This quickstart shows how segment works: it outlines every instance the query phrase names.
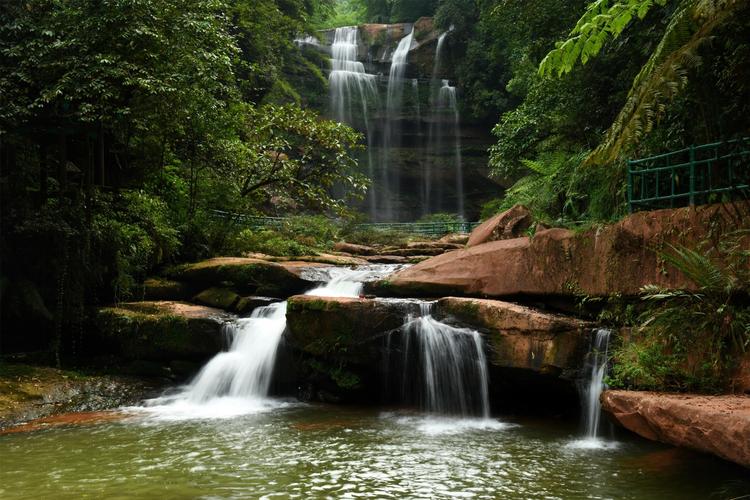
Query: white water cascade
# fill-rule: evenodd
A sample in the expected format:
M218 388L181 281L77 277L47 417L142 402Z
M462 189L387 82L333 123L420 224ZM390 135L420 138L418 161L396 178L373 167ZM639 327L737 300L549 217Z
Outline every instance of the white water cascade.
M604 378L606 374L608 358L608 347L611 330L602 328L597 330L593 340L592 347L588 355L589 375L588 385L584 389L583 401L584 405L584 411L585 437L591 439L596 438L598 434L601 411L600 395L605 387Z
M377 76L366 73L363 63L357 60L358 52L358 27L336 27L331 48L332 55L329 81L331 112L335 120L352 125L364 131L367 142L367 156L368 174L371 179L375 177L375 165L372 152L374 144L371 119L370 107L376 107L379 99L377 88ZM371 219L376 215L376 200L375 185L370 187L369 200L369 208Z
M461 148L460 127L460 116L457 103L456 90L455 86L450 86L448 80L443 80L441 88L439 90L436 109L453 119L450 128L450 134L453 138L453 158L455 171L456 193L457 198L455 207L458 215L463 218L464 214L464 203L463 172Z
M429 413L444 415L470 416L488 418L490 414L487 362L481 336L476 330L455 327L439 321L432 316L432 303L422 303L419 316L407 316L406 321L400 332L400 345L393 345L392 334L388 336L386 370L391 372L391 362L396 361L396 372L400 371L397 381L401 386L402 398L418 402L421 408ZM399 359L391 359L391 350L401 350Z
M214 356L201 370L191 383L179 393L146 401L146 409L165 419L213 418L225 418L260 411L278 406L279 402L268 399L278 350L287 324L286 317L287 301L256 308L249 318L240 318L227 325L227 332L231 340L229 349ZM324 272L326 279L325 285L311 290L306 294L321 296L356 297L360 294L364 281L379 279L389 274L399 267L391 265L372 265L353 269L345 268L326 268Z
M399 124L403 101L404 79L409 51L412 47L414 31L413 27L409 34L400 40L392 56L389 72L386 96L385 119L384 130L382 136L381 182L384 192L391 194L384 197L381 218L385 220L394 220L393 196L400 192L400 180L398 175L391 177L389 170L390 158L392 149L399 146L401 133Z
M571 443L571 447L587 449L612 448L618 445L614 442L606 442L600 439L601 393L606 387L604 380L607 372L608 360L608 349L611 331L603 327L595 331L589 352L587 355L585 367L589 375L588 380L580 386L582 406L582 418L584 430L584 435L582 439L578 439Z

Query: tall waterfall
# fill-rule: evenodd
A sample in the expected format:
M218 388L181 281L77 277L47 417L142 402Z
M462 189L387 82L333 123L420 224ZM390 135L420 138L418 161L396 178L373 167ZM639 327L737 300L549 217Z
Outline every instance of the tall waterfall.
M429 100L433 116L430 117L426 148L428 154L433 154L441 149L440 146L439 113L436 112L440 88L441 60L441 54L448 32L444 32L438 38L436 45L430 88ZM438 199L438 205L442 197L442 192L437 193L433 196L433 169L434 163L431 158L424 162L422 193L423 205L422 215L427 215L432 210L435 203L432 198Z
M399 342L394 342L394 332L388 336L386 374L394 370L397 376L387 382L398 387L404 400L418 403L423 410L435 414L488 417L490 413L487 364L481 336L476 330L455 327L436 320L431 313L432 304L424 303L419 316L408 316L399 334ZM399 351L400 356L390 355Z
M333 43L331 49L332 55L329 82L331 110L334 119L340 122L349 124L365 131L367 142L367 160L368 174L371 179L375 177L375 165L372 151L374 144L370 111L371 106L377 107L378 98L377 83L377 76L366 73L363 63L357 61L358 51L358 27L340 27L335 30ZM369 211L372 219L376 214L376 199L375 186L371 185L369 196Z
M286 317L287 301L255 309L249 318L240 318L226 326L231 341L229 349L214 356L201 370L191 383L177 394L146 401L147 409L166 419L201 418L224 418L260 410L275 405L268 397L277 355L287 323ZM322 296L357 297L362 289L362 282L381 278L394 271L399 266L387 265L372 265L354 269L342 268L325 269L326 284L310 291L306 294Z
M381 183L386 195L383 199L383 213L381 217L386 220L394 220L393 198L398 196L400 189L400 180L398 175L394 176L390 175L389 167L393 148L397 148L400 144L400 127L399 122L401 117L404 87L404 77L407 66L408 53L412 46L414 31L413 27L409 34L400 40L392 56L389 72L386 97L385 120L384 129L382 137Z
M460 217L464 217L464 202L463 175L460 135L460 117L457 104L456 89L454 86L450 86L448 80L443 80L438 96L437 109L442 111L450 117L452 117L452 126L449 126L450 134L453 138L453 159L455 171L456 193L456 211Z
M391 54L359 54L360 43L358 27L344 27L335 29L331 50L331 72L329 77L331 118L351 125L364 133L367 140L366 162L368 174L372 182L366 200L370 219L374 221L390 221L442 211L456 213L463 218L465 209L460 123L456 88L441 78L448 32L443 33L437 38L429 91L423 94L430 105L426 108L420 108L420 80L415 78L406 79L410 51L419 45L412 25L409 32L400 39ZM362 60L367 61L368 66L390 59L386 86L384 77L368 74ZM412 188L420 198L416 213L406 213L403 192ZM421 184L407 187L400 185L415 177L415 173L407 170L406 161L421 162ZM419 152L417 157L406 160L400 153L402 146L415 147ZM384 81L379 90L378 81Z

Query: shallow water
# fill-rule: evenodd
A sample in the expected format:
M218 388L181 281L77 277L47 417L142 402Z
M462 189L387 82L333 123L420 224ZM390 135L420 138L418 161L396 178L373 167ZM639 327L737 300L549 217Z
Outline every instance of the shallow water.
M26 498L318 498L631 498L735 498L750 491L748 471L705 455L683 451L634 438L592 447L576 441L576 426L549 420L458 420L430 418L414 413L266 401L262 411L228 419L179 420L158 409L134 412L125 420L56 428L0 436L0 497L5 499Z

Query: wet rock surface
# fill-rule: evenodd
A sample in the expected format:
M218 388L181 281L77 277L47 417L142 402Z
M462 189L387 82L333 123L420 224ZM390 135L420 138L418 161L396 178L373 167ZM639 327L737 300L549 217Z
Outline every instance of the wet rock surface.
M46 367L12 364L4 364L0 369L0 429L6 428L34 419L72 412L90 412L106 410L123 406L136 404L144 398L153 395L163 387L164 382L160 380L106 375L88 375Z
M702 395L657 393L653 392L609 390L602 393L602 407L621 425L645 438L673 445L710 453L750 468L750 397L741 395L706 396Z
M211 287L225 286L242 293L283 297L302 292L310 288L312 284L303 278L302 274L305 269L319 264L296 261L274 262L256 258L230 257L218 257L195 263L182 265L169 269L166 273L168 278L181 282L186 283L198 291Z

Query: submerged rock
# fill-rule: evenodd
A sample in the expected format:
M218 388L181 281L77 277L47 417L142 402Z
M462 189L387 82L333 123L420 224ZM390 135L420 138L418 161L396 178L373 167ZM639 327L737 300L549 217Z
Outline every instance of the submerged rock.
M165 362L176 360L203 361L220 351L226 343L222 329L225 322L229 321L233 316L214 308L179 302L158 301L146 302L122 303L116 306L99 309L94 321L97 333L104 343L103 350L129 360Z
M636 213L615 224L591 229L578 233L563 229L549 229L538 232L533 236L489 242L437 256L395 274L368 289L381 295L408 296L432 296L459 295L499 297L526 295L575 297L584 295L607 296L612 294L637 295L643 285L652 284L674 289L694 289L695 285L680 272L665 265L656 250L679 244L694 246L708 238L715 239L746 224L750 213L750 202L737 202L729 210L725 204Z
M604 410L610 413L619 424L645 438L713 454L750 468L750 397L726 395L722 396L709 396L685 394L671 394L635 391L619 391L610 390L602 393L602 405Z
M544 312L516 304L494 300L449 297L438 300L436 311L439 316L452 318L484 333L490 352L489 362L497 367L521 369L569 378L573 378L582 365L582 361L587 349L589 338L593 325L577 319Z

